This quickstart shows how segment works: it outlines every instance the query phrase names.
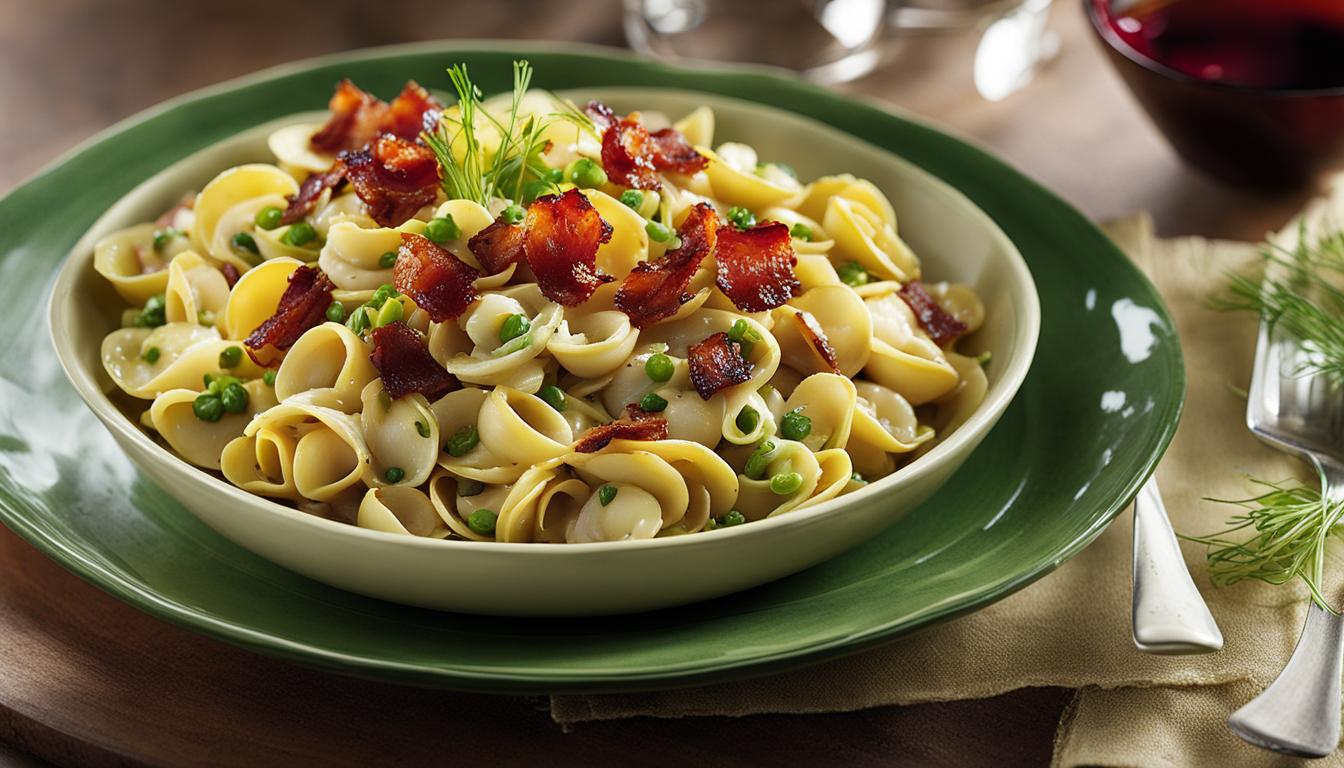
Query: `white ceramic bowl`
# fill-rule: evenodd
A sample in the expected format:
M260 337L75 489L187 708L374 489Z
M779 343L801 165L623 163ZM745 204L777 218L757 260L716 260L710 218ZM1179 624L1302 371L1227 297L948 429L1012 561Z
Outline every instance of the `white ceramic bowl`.
M599 98L618 110L657 110L676 117L706 103L717 113L716 141L739 140L753 144L763 157L789 162L803 179L847 171L871 180L889 196L897 214L901 234L921 258L928 278L974 285L988 308L985 325L974 338L974 347L992 352L987 398L977 412L930 451L895 473L858 491L805 510L741 526L693 535L640 541L566 545L482 543L415 538L367 530L314 517L234 487L221 478L190 465L145 433L108 395L116 390L101 367L99 352L102 336L119 325L121 303L92 267L94 242L113 230L150 219L230 165L272 159L266 147L266 135L281 124L315 117L305 114L252 129L177 163L140 185L103 215L76 245L56 279L49 308L53 340L60 362L77 391L139 468L217 532L267 559L317 580L376 598L437 609L518 616L598 615L640 611L703 600L754 586L807 568L864 541L928 498L974 450L1004 411L1026 375L1037 343L1040 310L1032 278L1019 252L993 221L956 190L902 159L825 125L776 109L716 96L671 90L607 88L572 94L577 99Z

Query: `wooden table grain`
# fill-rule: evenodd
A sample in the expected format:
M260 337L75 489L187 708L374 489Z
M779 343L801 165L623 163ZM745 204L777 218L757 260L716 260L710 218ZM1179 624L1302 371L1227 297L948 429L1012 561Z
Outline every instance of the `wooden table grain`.
M7 530L0 527L0 744L0 764L16 753L71 765L176 764L250 765L414 763L585 764L756 764L779 761L863 765L1038 765L1048 762L1055 726L1072 693L1058 688L1031 689L984 701L933 704L841 714L629 721L582 725L565 734L549 720L544 701L431 691L343 677L240 650L143 615L65 572ZM70 147L124 116L185 91L297 58L382 44L449 37L542 38L622 45L618 0L543 2L400 0L281 3L259 0L212 3L70 0L0 0L0 166L0 194ZM1029 88L998 103L983 102L971 90L969 41L941 38L900 41L881 70L847 88L942 124L990 148L1097 219L1151 210L1161 234L1256 239L1284 222L1313 191L1268 195L1230 189L1204 179L1181 165L1107 67L1076 3L1063 0L1052 11L1051 27L1061 36L1061 54Z

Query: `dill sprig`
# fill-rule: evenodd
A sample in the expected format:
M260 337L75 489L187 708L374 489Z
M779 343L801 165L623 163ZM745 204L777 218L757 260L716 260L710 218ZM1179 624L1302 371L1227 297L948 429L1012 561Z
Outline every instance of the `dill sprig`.
M1330 501L1322 497L1320 491L1294 482L1277 483L1250 478L1251 482L1266 489L1262 495L1240 500L1207 499L1215 502L1235 505L1246 510L1230 517L1224 530L1205 536L1180 535L1182 539L1206 545L1211 580L1218 587L1250 579L1281 585L1299 577L1306 583L1314 600L1324 608L1334 612L1319 588L1323 580L1327 541L1344 514L1344 501ZM1253 535L1242 540L1240 535L1249 530Z

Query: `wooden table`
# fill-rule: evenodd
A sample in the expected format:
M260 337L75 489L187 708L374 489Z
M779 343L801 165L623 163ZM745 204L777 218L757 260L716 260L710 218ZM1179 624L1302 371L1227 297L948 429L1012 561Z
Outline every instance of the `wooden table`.
M1072 692L1060 689L1032 689L985 701L925 705L842 714L630 721L579 726L566 735L550 721L543 701L428 691L337 676L246 652L145 616L75 578L0 526L0 746L0 764L23 753L61 764L247 764L425 762L720 764L779 762L939 765L1038 765L1048 761L1056 723ZM531 37L622 44L617 0L554 2L331 1L313 5L237 0L217 9L185 3L6 0L0 10L0 194L67 148L122 117L181 92L288 60L371 45L446 37ZM995 104L978 99L970 86L970 52L965 41L917 38L900 44L882 70L849 88L945 124L987 145L1097 219L1149 209L1162 233L1257 239L1297 211L1312 191L1266 196L1219 187L1183 167L1106 66L1076 2L1061 0L1052 13L1063 51L1028 89Z

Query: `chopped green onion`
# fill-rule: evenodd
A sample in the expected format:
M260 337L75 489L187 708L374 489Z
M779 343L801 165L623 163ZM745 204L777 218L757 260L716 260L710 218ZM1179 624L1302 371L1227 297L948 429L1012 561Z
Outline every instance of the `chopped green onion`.
M146 362L152 365L156 363L160 359L161 353L160 349L156 346L150 346L140 357Z
M387 482L393 484L401 482L405 476L405 472L402 468L393 466L386 469L384 473L384 477Z
M739 229L747 229L753 227L756 223L756 218L752 211L743 207L734 206L729 209L727 215L728 221L734 226Z
M483 483L474 479L462 478L457 481L457 495L460 497L470 497L478 495L483 492L485 487Z
M467 521L468 527L474 532L482 536L493 536L496 530L497 514L491 510L482 508L476 510L469 515Z
M241 363L243 352L242 348L238 346L229 346L220 352L218 358L219 367L226 369L236 368Z
M514 225L522 223L526 215L526 210L520 205L516 204L512 204L504 208L499 217L507 224Z
M415 423L415 427L418 434L423 438L429 438L431 435L430 427L425 422L417 420Z
M865 284L869 282L869 275L858 262L852 261L841 265L837 269L837 273L840 279L843 283L852 287L857 287Z
M398 256L398 251L386 251L379 258L379 264L380 268L385 269L392 268L396 263Z
M638 404L639 409L648 412L660 412L666 409L668 405L668 400L655 393L648 393L642 397Z
M808 417L801 414L801 407L788 412L781 418L781 435L788 440L800 441L809 435L812 429L812 420Z
M281 237L280 239L283 244L299 247L307 244L313 241L317 238L317 233L311 224L305 221L299 221L290 226Z
M769 485L771 492L777 495L784 496L795 494L802 487L803 481L801 474L794 472L775 474L770 480Z
M503 344L526 334L530 329L530 321L525 315L519 314L511 314L505 319L500 328L499 335L500 340Z
M218 395L207 393L200 393L193 402L193 413L199 420L209 422L217 422L222 418L224 411L223 403Z
M456 457L464 456L476 447L479 442L479 434L477 429L473 424L459 429L449 438L443 449L451 456Z
M645 228L648 235L654 242L668 242L674 237L674 233L666 226L656 221L649 221Z
M775 444L769 440L761 442L749 457L744 467L743 474L750 479L759 479L763 477L772 455L775 450Z
M456 223L450 214L443 217L437 217L430 219L425 228L425 237L440 245L460 238L462 234L461 228Z
M589 158L578 158L570 163L565 170L565 176L576 186L580 188L597 188L603 186L608 180L607 174L598 163Z
M283 216L283 212L280 208L273 206L267 206L258 211L254 219L254 224L259 228L265 230L272 230L276 228L280 225Z
M402 320L404 316L405 311L403 303L399 300L387 300L379 310L373 326L379 328Z
M565 392L555 385L547 385L542 387L538 393L540 398L557 411L564 411L567 405Z
M600 487L597 493L599 502L602 506L606 506L610 504L618 494L618 488L612 485L608 484Z
M667 354L657 353L647 359L645 365L645 372L649 379L656 382L668 382L674 374L675 367L673 362Z
M325 313L327 320L331 322L340 323L345 320L345 310L343 305L338 301L333 301L328 307Z
M791 238L808 242L812 241L813 233L811 227L801 222L793 224L790 230Z
M235 381L230 383L221 390L219 397L224 411L234 414L243 412L247 407L249 399L247 390L239 383Z
M638 190L631 189L622 192L619 198L619 202L631 209L637 211L643 205L644 199L643 193Z
M273 369L268 369L263 372L262 378L265 385L273 387L276 379L276 371Z
M758 426L760 421L760 415L752 406L746 405L740 410L735 419L735 423L738 428L744 435L753 433Z

